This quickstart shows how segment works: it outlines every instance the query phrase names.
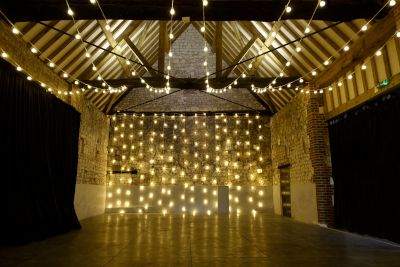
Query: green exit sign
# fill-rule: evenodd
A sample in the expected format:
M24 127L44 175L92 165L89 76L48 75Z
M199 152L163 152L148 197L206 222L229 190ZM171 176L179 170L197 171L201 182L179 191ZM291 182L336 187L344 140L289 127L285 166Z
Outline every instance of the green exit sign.
M379 82L376 86L376 88L381 89L386 86L389 85L389 80L387 79L384 80Z

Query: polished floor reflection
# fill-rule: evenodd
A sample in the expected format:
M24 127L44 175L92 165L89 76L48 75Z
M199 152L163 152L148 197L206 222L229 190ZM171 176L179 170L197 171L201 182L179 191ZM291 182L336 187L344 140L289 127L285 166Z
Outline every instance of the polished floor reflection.
M400 266L400 246L341 232L296 222L292 220L268 214L229 216L188 216L147 214L149 215L107 214L82 221L82 230L19 247L0 248L0 266L126 266L247 266L336 266Z

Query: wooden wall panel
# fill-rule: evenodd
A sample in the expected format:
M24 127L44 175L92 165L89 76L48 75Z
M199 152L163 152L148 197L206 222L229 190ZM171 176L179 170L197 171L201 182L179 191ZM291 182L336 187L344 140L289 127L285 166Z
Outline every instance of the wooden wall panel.
M363 61L367 68L365 71L361 69L361 64L356 66L354 70L346 74L346 77L337 77L337 80L331 85L334 89L331 93L326 89L324 93L326 95L324 98L326 117L328 119L332 118L370 99L378 94L383 92L383 90L376 90L376 85L382 80L389 79L391 84L387 87L393 88L399 80L398 77L400 73L400 38L393 37L389 39L383 48L381 49L382 55L378 57L375 53ZM350 73L352 73L353 78L352 80L346 79ZM339 88L338 83L342 81L343 85Z

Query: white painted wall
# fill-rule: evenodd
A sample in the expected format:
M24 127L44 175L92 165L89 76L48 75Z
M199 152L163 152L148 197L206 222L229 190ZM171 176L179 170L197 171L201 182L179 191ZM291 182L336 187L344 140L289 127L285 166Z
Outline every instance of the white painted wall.
M315 183L291 183L291 208L292 218L303 222L317 224L318 222L317 204L316 193L316 188Z
M94 216L98 215L103 214L105 210L106 192L106 185L76 184L75 191L75 197L74 202L75 206L75 210L80 221L81 220Z

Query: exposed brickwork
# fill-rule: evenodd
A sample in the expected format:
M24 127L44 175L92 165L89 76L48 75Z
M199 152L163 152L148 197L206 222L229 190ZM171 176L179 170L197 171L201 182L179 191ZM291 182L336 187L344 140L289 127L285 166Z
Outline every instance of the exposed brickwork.
M57 95L61 99L75 108L81 113L81 117L80 132L77 183L94 184L105 184L108 134L108 118L103 114L89 101L82 95L69 96ZM4 50L8 55L11 62L18 64L25 71L34 78L33 79L44 83L55 90L68 90L72 86L55 73L48 67L35 55L31 53L25 42L11 33L11 29L4 23L0 21L0 48Z
M116 172L137 169L139 174L133 177L132 183L149 186L152 182L156 185L169 184L180 184L187 183L191 184L246 185L272 185L269 118L268 116L240 116L236 117L232 116L197 116L176 117L168 116L146 116L118 115L113 118L110 130L110 137L109 170ZM132 178L130 174L112 174L113 183L124 183Z
M103 114L90 102L82 96L71 96L71 103L81 114L81 119L79 139L79 150L78 165L77 184L89 184L104 185L106 180L107 162L107 151L109 131L109 119Z
M334 211L332 203L333 188L330 184L330 180L332 173L332 169L330 157L329 140L328 126L325 120L324 114L320 113L320 109L323 105L322 98L318 95L309 95L309 101L307 105L307 133L310 139L310 157L314 171L313 179L316 185L318 217L319 222L333 227L334 221ZM314 91L315 88L310 84L310 90Z
M251 94L247 89L236 88L229 92L215 95L229 100L229 101L223 100L209 94L195 90L183 90L148 103L138 106L137 105L161 96L144 88L139 88L131 91L117 106L114 110L142 112L196 112L219 111L246 111L250 108L258 110L264 110L264 108ZM231 103L230 100L238 104ZM173 93L175 89L170 92Z
M319 113L319 108L321 104L319 96L304 94L299 94L284 108L272 117L271 124L272 166L274 177L274 184L279 185L279 166L285 164L290 164L290 169L291 183L315 183L317 198L318 222L322 224L333 225L333 212L332 201L333 189L330 184L331 170L328 133L327 125L325 122L324 115Z

